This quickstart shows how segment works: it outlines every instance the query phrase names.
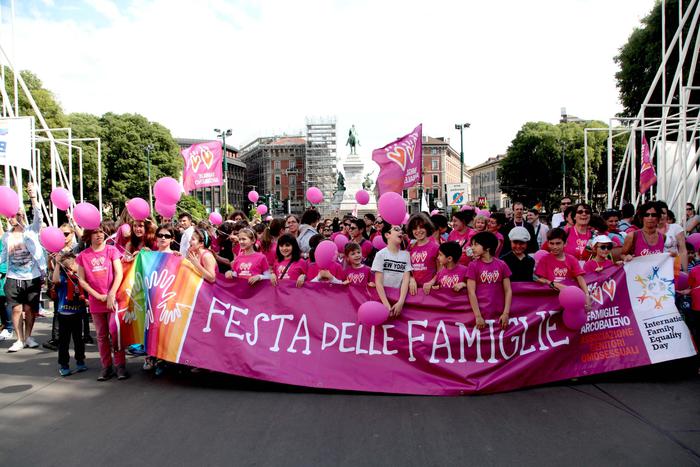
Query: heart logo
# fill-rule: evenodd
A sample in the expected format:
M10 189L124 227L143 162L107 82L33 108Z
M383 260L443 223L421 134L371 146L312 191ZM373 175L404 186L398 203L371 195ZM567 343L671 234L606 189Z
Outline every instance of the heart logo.
M423 251L419 252L414 252L411 256L412 263L421 263L425 262L427 255L427 251Z
M200 165L202 161L200 155L195 153L190 155L190 165L193 171L197 172Z
M609 280L603 283L602 288L603 292L611 299L609 300L614 300L615 295L616 291L616 282L612 279Z
M252 265L252 263L242 263L239 265L241 272L245 272L249 271Z
M395 150L386 154L386 157L400 166L402 170L405 170L406 160L406 153L405 149L401 147L397 147Z
M104 265L105 259L104 257L96 257L90 260L93 267L97 267L102 266Z
M568 272L568 268L562 268L556 267L553 272L555 277L566 277L566 276Z
M592 300L593 300L600 305L604 304L603 303L603 300L602 291L600 287L595 287L594 289L590 290L590 295Z
M481 274L480 278L482 283L489 283L489 284L498 282L500 275L499 271L483 271Z
M351 273L347 275L347 279L354 284L358 284L363 282L364 280L365 274L363 273Z
M205 146L202 150L202 154L201 155L202 161L209 171L214 160L214 156L210 149L206 147Z
M458 279L459 279L457 275L446 275L441 278L440 283L441 286L447 288L452 288L458 283Z

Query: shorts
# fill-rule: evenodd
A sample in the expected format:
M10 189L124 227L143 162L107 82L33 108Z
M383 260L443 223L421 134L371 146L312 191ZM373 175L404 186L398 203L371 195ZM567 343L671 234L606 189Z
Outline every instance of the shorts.
M39 311L41 287L42 283L40 277L28 280L24 280L9 278L6 279L4 290L7 298L7 303L9 307L13 308L18 305L29 305L31 309L35 313Z

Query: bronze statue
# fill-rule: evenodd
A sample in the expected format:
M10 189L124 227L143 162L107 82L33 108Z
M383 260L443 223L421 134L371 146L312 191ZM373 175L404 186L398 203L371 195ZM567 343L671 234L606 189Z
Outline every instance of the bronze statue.
M359 146L359 141L356 130L354 124L353 124L350 129L348 135L348 140L347 138L346 146L350 145L350 154L352 155L356 155L356 145Z

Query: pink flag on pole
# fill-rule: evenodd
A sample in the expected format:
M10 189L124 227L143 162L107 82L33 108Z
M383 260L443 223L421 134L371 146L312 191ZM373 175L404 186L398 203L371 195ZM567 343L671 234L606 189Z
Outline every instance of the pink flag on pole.
M416 185L422 177L422 124L419 124L412 132L381 148L373 150L372 159L380 166L380 172L376 182L380 196L387 192L395 192L401 194L403 189Z
M640 194L646 193L652 185L656 183L657 179L654 167L651 161L649 148L645 135L642 140L642 163L640 172L639 189Z
M181 153L185 161L183 173L183 186L186 193L196 189L214 186L220 186L223 184L222 161L223 156L221 143L217 141L208 142L195 144L181 151Z

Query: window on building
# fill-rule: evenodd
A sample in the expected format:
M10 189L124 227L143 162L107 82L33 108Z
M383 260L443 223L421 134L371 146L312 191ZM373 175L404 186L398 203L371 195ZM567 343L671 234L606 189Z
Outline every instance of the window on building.
M435 174L432 177L433 186L434 185L439 185L439 175Z
M439 170L439 159L433 159L432 161L432 165L431 167L433 171Z
M430 154L433 155L437 155L438 153L438 152L437 148L434 148L434 147L430 149Z
M403 197L404 199L408 199L408 190L403 190Z
M289 183L290 189L295 189L296 187L296 175L289 175L288 179Z
M275 185L277 186L281 185L281 176L279 175L275 175Z
M281 167L281 161L277 160L275 161L274 162L274 168L276 169L280 169Z
M440 196L439 190L440 189L436 188L434 189L433 190L433 198L437 200L438 198L439 200Z

